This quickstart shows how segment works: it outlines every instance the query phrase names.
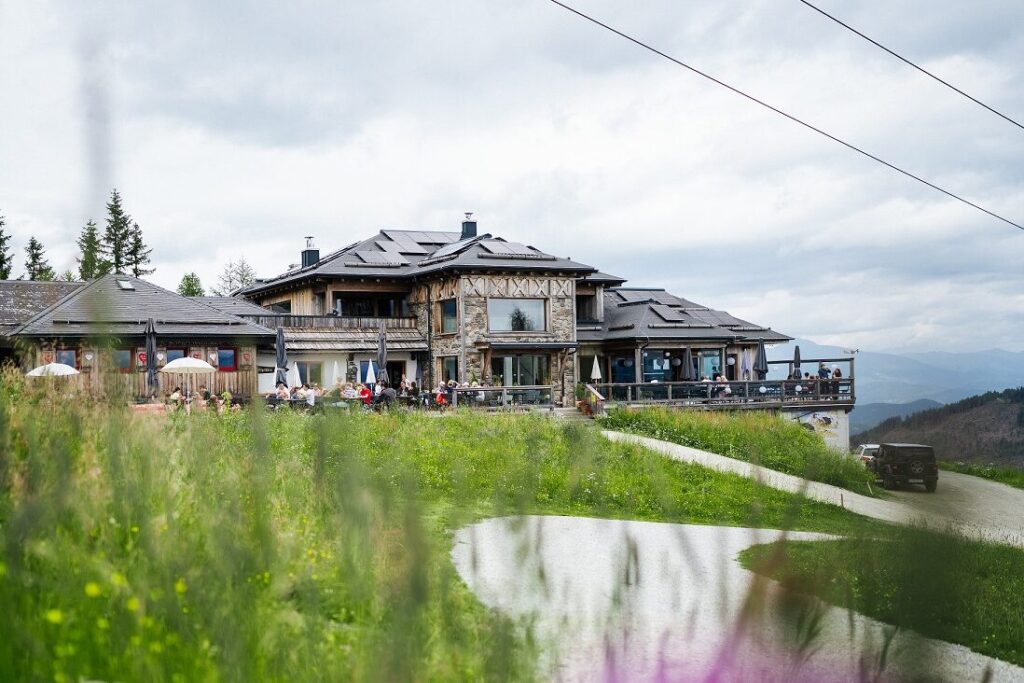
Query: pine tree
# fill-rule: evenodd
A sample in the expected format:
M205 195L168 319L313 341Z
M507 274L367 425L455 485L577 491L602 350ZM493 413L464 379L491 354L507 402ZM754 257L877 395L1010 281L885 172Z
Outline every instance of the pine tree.
M177 289L177 293L182 296L188 296L192 297L205 295L200 279L196 273L191 272L184 275Z
M59 276L59 280L66 282L75 282L77 278L76 277L76 273L71 269L67 269Z
M126 259L126 265L130 270L133 276L140 277L153 273L156 269L144 267L150 263L150 254L152 249L147 247L143 239L141 228L137 223L133 223L131 228L129 244Z
M8 245L11 238L4 230L5 222L4 217L0 214L0 280L5 280L10 278L14 262L14 256L10 252Z
M128 257L132 236L132 224L131 217L124 211L119 193L115 188L111 194L111 200L106 205L108 214L105 230L102 240L102 252L112 271L118 274L126 274L128 270Z
M251 284L256 280L255 272L243 257L238 262L229 260L218 279L218 285L211 289L212 293L217 296L229 296L233 291Z
M79 276L83 281L88 281L101 276L109 272L111 265L102 256L102 245L96 224L91 219L83 228L77 244L81 252L80 256L76 259L78 264Z
M25 264L26 272L29 280L40 281L52 281L56 279L55 273L45 257L45 251L43 246L33 235L25 249L27 256Z

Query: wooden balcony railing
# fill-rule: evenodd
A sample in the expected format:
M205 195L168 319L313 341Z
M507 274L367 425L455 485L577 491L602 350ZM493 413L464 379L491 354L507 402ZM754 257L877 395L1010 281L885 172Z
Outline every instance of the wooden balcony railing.
M265 327L272 329L279 327L349 329L379 329L381 322L385 322L387 329L414 329L416 325L416 317L362 317L322 315L271 314L269 315L243 315L240 316Z

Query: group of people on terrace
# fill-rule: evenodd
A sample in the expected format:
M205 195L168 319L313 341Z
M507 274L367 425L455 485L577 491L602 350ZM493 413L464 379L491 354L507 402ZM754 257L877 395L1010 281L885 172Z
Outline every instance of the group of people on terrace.
M210 391L204 384L195 393L187 390L183 391L180 386L175 386L167 396L165 402L169 408L176 410L215 410L219 414L228 410L236 412L241 410L241 404L233 400L232 393L226 390L218 394Z

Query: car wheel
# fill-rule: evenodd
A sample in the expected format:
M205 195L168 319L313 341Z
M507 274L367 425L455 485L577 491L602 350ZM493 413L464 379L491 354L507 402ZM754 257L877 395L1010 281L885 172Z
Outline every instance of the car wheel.
M932 493L936 491L937 487L937 479L932 481L926 481L925 484L926 491Z

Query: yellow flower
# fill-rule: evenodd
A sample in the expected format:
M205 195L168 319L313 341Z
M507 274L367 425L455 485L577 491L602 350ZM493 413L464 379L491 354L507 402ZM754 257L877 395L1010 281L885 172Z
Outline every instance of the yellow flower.
M132 596L127 600L126 604L126 608L130 611L135 612L139 610L140 606L140 600L136 597Z
M127 585L127 580L125 576L119 572L114 572L111 576L111 583L116 586L123 586Z
M179 578L174 585L175 592L180 595L186 594L187 589L187 584L183 578Z
M85 594L89 597L98 597L101 593L101 589L98 583L90 581L86 583L84 588Z
M57 609L50 609L45 613L45 617L47 621L53 624L58 624L62 623L63 619L63 615L61 611Z
M110 627L110 622L106 618L100 617L96 621L96 626L101 630L108 630Z

